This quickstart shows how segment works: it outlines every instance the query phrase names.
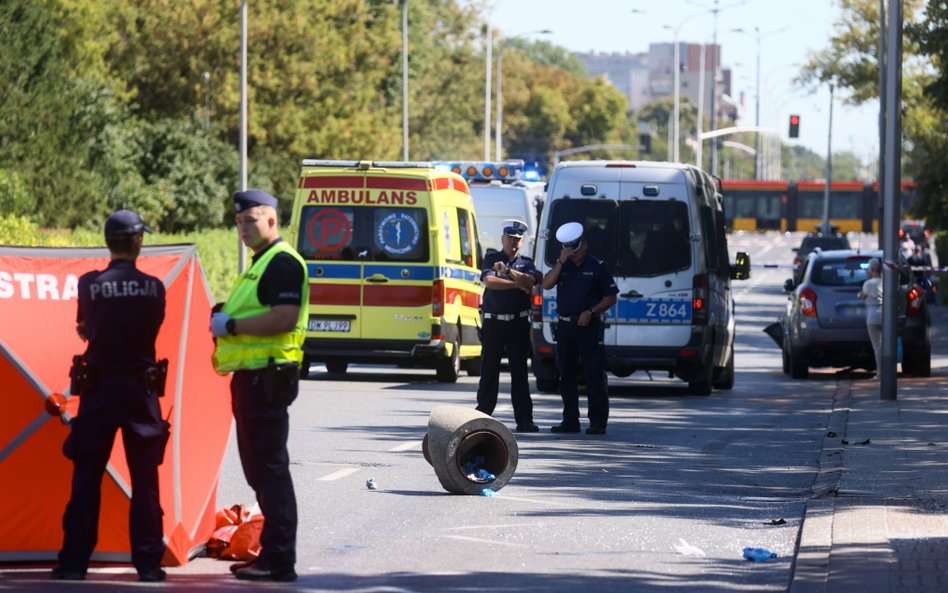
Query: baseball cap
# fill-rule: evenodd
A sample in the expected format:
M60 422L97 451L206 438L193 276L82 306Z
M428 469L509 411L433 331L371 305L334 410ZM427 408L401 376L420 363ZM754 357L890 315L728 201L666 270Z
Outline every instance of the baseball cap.
M110 215L106 222L104 231L106 237L118 237L138 234L144 232L152 233L153 231L149 226L144 223L138 213L130 210L122 209Z
M240 212L258 206L270 206L277 209L278 203L278 199L263 190L255 189L233 193L233 198L236 212Z
M517 238L522 238L528 229L528 226L522 221L513 219L503 221L503 234Z

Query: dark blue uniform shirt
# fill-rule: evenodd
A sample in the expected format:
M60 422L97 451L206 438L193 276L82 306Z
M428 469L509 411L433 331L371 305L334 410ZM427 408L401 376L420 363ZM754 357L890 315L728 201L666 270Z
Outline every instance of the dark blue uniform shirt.
M493 290L488 288L484 292L482 307L483 312L502 314L518 313L529 309L531 305L531 296L518 289L504 290ZM519 254L510 262L505 253L501 250L489 254L484 257L481 277L482 281L488 276L496 276L493 270L494 264L501 261L507 264L512 269L527 274L537 276L537 272L532 258Z
M78 284L78 302L77 321L84 323L88 344L85 356L88 364L101 368L142 369L155 365L155 340L165 315L165 287L161 280L138 270L132 260L117 259L110 262L106 270L89 272L80 277Z
M564 316L578 315L584 311L589 310L597 304L606 296L617 294L618 290L615 281L602 260L587 254L579 268L570 260L563 264L557 283L557 314Z
M286 252L276 254L267 266L262 275L258 288L258 298L261 303L271 307L279 305L289 305L302 306L302 295L301 291L306 272L296 259ZM252 261L255 262L277 243L283 240L279 239L272 243L266 248L252 257Z

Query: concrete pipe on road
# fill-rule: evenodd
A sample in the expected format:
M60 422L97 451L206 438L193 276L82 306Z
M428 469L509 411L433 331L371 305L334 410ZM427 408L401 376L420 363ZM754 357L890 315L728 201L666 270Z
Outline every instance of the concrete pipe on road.
M441 484L449 493L479 495L486 489L497 491L508 483L517 467L518 459L518 446L513 434L506 426L487 415L473 409L454 406L440 406L433 409L430 414L427 433L423 442L423 450L426 460L432 465Z

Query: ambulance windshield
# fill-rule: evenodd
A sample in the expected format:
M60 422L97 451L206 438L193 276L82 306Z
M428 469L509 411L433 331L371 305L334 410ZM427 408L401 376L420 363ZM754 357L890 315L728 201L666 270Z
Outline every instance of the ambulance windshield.
M403 262L425 262L429 260L428 228L427 211L423 208L366 206L314 206L302 208L297 251L307 260L362 261L381 262L394 261Z

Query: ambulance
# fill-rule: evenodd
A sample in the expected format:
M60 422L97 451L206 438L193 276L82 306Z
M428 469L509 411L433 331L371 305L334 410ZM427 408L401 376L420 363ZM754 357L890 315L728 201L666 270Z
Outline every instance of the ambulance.
M479 310L483 288L480 281L481 250L477 238L477 224L469 188L462 176L435 168L431 163L316 160L302 160L289 231L295 247L306 262L310 284L310 314L304 350L303 377L308 376L310 363L323 362L330 374L346 373L349 363L375 363L435 369L438 381L455 383L462 369L475 376L480 372Z
M479 241L486 254L502 249L501 238L505 221L514 219L527 223L528 230L523 239L521 252L533 258L538 223L545 197L545 184L541 182L535 170L527 169L523 160L512 159L504 161L440 161L437 166L463 176L469 185L479 226Z

